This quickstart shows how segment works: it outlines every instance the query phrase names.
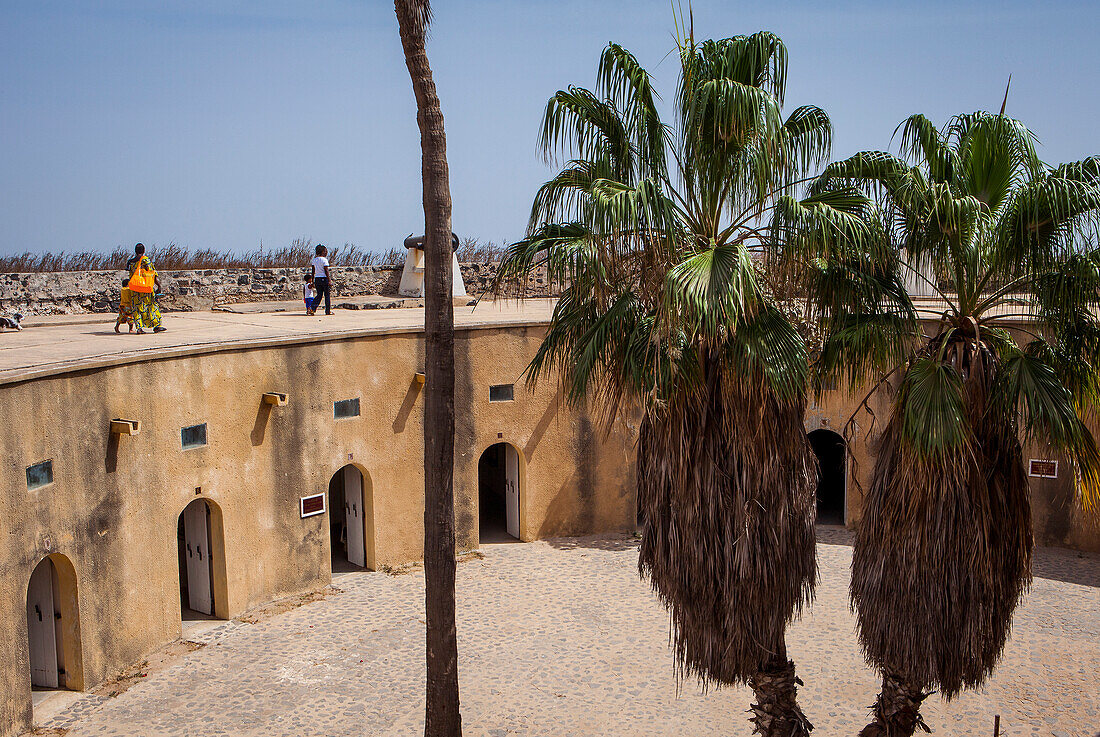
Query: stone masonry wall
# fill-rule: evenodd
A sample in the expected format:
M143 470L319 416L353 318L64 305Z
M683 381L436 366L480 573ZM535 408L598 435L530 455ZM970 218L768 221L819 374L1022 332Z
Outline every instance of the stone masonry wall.
M0 273L0 314L19 312L28 315L94 313L109 313L118 310L119 293L126 275L126 271L106 271L30 273ZM295 300L300 298L304 268L279 268L273 269L159 271L162 288L161 309L181 311L208 310L219 305L246 302ZM402 266L333 267L333 298L374 295L397 296ZM498 269L498 264L462 263L461 268L468 293L475 296L483 294L490 288ZM549 292L544 276L536 275L529 280L527 296L546 296Z

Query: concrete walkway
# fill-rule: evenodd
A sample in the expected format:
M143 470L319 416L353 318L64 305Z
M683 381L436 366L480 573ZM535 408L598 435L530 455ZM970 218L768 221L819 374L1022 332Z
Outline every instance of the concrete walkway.
M305 317L304 311L231 313L223 312L165 313L163 323L168 331L158 334L114 334L114 315L88 316L77 323L72 320L44 321L18 332L10 331L0 332L0 385L72 371L89 369L156 358L239 349L243 347L295 344L393 332L420 332L424 323L424 308L400 309L335 310L332 316ZM500 327L521 324L545 324L549 319L554 303L546 298L521 302L483 302L475 306L455 307L456 328Z
M693 681L678 685L668 644L668 616L637 573L637 543L633 536L606 536L484 546L484 557L459 564L458 604L463 721L466 737L543 736L657 737L715 735L750 737L746 711L752 695L745 687L701 694ZM179 657L113 699L87 695L41 724L67 730L69 737L148 736L332 736L409 737L422 733L424 632L421 573L391 575L363 572L338 575L334 582L343 592L255 624L225 622L196 636L206 647ZM1100 555L1040 549L1035 584L1017 613L1005 657L985 689L946 704L934 696L926 702L925 716L935 735L990 737L998 713L1003 736L1091 737L1100 726ZM878 679L862 662L847 599L851 548L822 542L818 547L821 572L817 601L790 633L789 649L806 684L799 697L819 736L855 735L877 693ZM845 541L844 531L825 531L821 539Z

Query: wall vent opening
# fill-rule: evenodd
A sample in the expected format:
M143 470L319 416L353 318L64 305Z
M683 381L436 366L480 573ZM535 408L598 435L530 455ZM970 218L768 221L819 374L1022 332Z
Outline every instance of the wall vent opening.
M181 440L182 448L186 449L200 447L207 445L207 423L200 424L181 428Z
M33 465L26 468L26 475L28 490L32 490L46 486L53 482L52 460L48 460Z
M356 417L360 416L360 398L342 400L334 402L334 418L339 419Z
M489 402L503 402L514 401L514 384L502 384L500 385L491 385L489 389Z

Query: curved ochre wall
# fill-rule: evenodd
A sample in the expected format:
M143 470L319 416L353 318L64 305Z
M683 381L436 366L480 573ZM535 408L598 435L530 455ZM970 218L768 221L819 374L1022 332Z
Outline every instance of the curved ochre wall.
M420 559L423 517L423 387L414 376L423 370L423 336L414 332L398 332L273 347L242 348L203 355L170 357L51 376L0 386L0 423L4 428L0 490L0 630L10 635L0 639L0 737L8 737L30 726L31 710L26 602L28 580L36 564L48 555L69 561L74 615L64 646L79 659L70 685L90 688L181 634L177 525L182 510L197 497L210 501L215 615L227 619L266 601L324 586L331 580L328 514L300 517L299 497L326 492L332 474L350 462L362 471L373 504L373 565L393 565ZM553 381L528 390L520 377L543 337L542 326L467 328L456 332L456 414L455 469L456 521L460 549L478 547L477 461L484 447L506 440L520 450L522 461L522 540L634 527L633 439L628 422L608 432L584 411L565 408ZM53 483L28 491L25 468L51 459ZM183 450L180 428L206 422L207 445ZM360 398L359 417L334 419L334 401ZM132 436L110 434L111 418L140 420L140 432ZM489 402L489 385L516 383L513 402ZM264 392L287 393L285 407L263 403Z
M299 497L324 493L334 473L350 463L360 469L371 504L367 560L378 567L421 559L423 511L422 385L415 379L424 362L423 336L414 330L309 340L288 345L242 346L199 355L169 355L0 384L0 470L0 633L0 727L0 737L10 737L31 726L31 701L26 611L27 583L36 565L48 555L58 568L66 677L71 688L90 688L181 634L177 525L182 510L198 497L210 502L215 615L226 619L267 601L321 587L331 581L329 514L300 517ZM455 502L459 547L478 547L478 461L485 448L504 441L520 453L520 536L523 540L634 528L636 512L633 457L636 423L628 416L609 430L583 409L567 409L553 380L528 390L521 375L541 342L544 327L535 324L467 328L456 330ZM858 524L873 457L872 439L890 412L886 396L875 396L858 412L866 392L839 390L808 407L806 428L841 431L855 412L847 456L846 524ZM1073 479L1062 462L1058 479L1032 479L1034 528L1039 543L1100 551L1100 522L1083 514L1075 501ZM53 462L53 483L28 491L24 469L45 459ZM207 445L183 450L180 428L206 422ZM142 421L137 436L111 435L112 417ZM334 401L359 398L359 417L335 419ZM513 402L489 402L490 385L516 384ZM264 403L265 391L288 394L286 407ZM1029 448L1027 457L1050 457L1042 448Z

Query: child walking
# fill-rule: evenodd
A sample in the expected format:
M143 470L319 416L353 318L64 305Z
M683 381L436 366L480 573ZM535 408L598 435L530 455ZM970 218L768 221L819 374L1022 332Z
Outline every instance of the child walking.
M316 294L313 284L313 277L309 274L304 275L303 294L303 298L307 315L311 313L311 304Z
M132 297L133 293L129 287L129 279L123 279L122 288L120 294L120 304L119 311L114 328L116 333L120 333L120 327L124 322L128 327L128 332L134 333L133 316L133 302Z

